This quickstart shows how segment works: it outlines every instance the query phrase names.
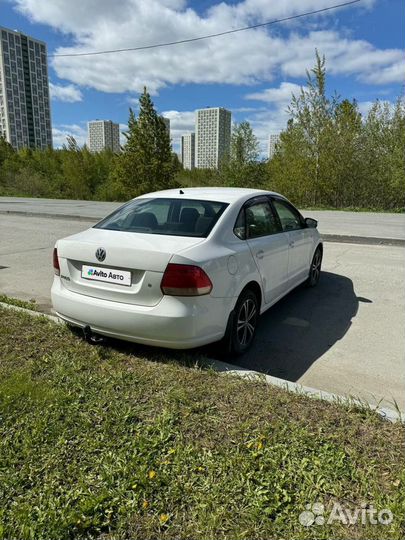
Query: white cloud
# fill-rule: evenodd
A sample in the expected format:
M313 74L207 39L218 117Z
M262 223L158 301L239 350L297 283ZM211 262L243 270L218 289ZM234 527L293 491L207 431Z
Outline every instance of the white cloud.
M83 97L80 89L73 85L74 84L69 84L65 86L57 85L50 82L49 85L51 98L56 101L69 102L71 103L81 101Z
M291 100L293 94L298 95L301 89L301 86L290 82L282 82L278 88L269 88L264 90L264 91L253 93L246 95L246 99L254 100L258 100L266 102L277 103L289 103Z
M181 136L186 133L193 132L195 131L195 111L181 111L172 110L168 111L163 111L162 116L170 119L170 131L172 142L173 147L175 151L180 151L180 146Z
M363 81L374 84L386 84L397 81L399 82L403 82L405 78L404 74L405 68L403 58L398 58L392 65L378 69L372 70L363 77Z
M230 12L233 17L244 20L249 19L255 21L259 18L262 21L269 21L292 16L298 14L317 10L329 7L334 3L329 1L317 0L277 0L277 2L266 0L245 0L233 5L228 5L223 2L213 7L210 11L212 15L218 15ZM363 0L361 8L370 8L375 4L376 0ZM319 15L316 17L336 17L338 10L333 10ZM314 19L301 19L299 24L302 25L304 20L306 21Z
M195 121L195 111L181 111L171 110L169 111L164 111L162 114L163 117L170 119L171 130L175 130L180 131L183 133L189 131L194 131Z
M245 98L251 100L256 100L266 102L267 108L258 109L246 118L250 122L255 134L259 139L262 157L267 157L268 143L268 138L270 134L277 134L284 130L290 116L288 112L288 107L291 102L292 94L298 95L302 86L289 82L283 82L277 87L268 88L262 91L246 95Z
M268 139L270 134L278 134L286 128L287 121L289 117L286 106L285 107L278 104L276 107L265 110L261 110L246 118L250 123L254 132L260 143L260 151L262 157L267 157L268 145Z
M53 144L55 148L59 148L67 143L66 136L73 136L78 144L79 146L83 146L87 140L87 127L77 124L63 124L52 127Z
M255 112L259 109L256 107L235 107L237 108L232 108L230 109L232 113L244 113Z
M299 32L291 32L297 26L283 25L286 37L279 37L274 27L262 28L202 41L163 48L88 57L61 57L52 59L52 64L60 78L106 92L140 92L145 84L153 94L168 84L203 83L251 84L271 80L280 72L286 76L300 77L314 64L314 50L316 46L328 57L328 69L333 73L349 74L374 84L403 81L399 66L403 52L398 49L378 49L366 41L346 38L341 32L325 30L306 32L307 25L317 23L319 29L336 17L336 10L300 21ZM71 47L59 47L55 52L60 54L133 47L189 38L292 15L306 11L330 6L330 0L243 0L235 4L220 2L201 15L186 5L185 0L120 0L119 9L113 0L54 0L48 3L41 0L15 0L18 9L34 21L47 24L71 36L73 43ZM366 0L358 5L371 7L373 0ZM384 73L382 78L375 77L376 69Z
M306 69L312 67L314 60L314 46L318 49L320 53L325 55L327 60L327 69L330 74L353 75L360 80L381 84L403 81L403 59L404 51L399 49L378 49L365 40L352 40L344 37L337 31L321 30L323 31L312 31L306 36L295 34L290 35L288 46L290 50L284 52L284 58L280 63L281 70L286 76L299 77L303 75ZM382 71L385 73L383 79L376 75Z

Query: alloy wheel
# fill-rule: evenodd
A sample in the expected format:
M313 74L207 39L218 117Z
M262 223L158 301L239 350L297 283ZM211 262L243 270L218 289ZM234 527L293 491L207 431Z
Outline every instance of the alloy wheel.
M251 298L247 298L243 303L240 308L238 315L237 326L237 338L239 342L242 347L247 347L252 340L254 335L256 325L257 315L257 309L255 303Z
M321 265L322 259L320 251L318 250L315 254L312 265L311 270L311 279L312 283L316 283L319 279L321 270Z

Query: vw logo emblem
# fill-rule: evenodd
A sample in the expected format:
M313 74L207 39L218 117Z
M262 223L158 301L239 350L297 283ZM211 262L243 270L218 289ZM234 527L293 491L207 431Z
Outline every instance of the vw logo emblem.
M106 256L106 250L103 248L98 248L95 254L98 261L102 262L105 260Z

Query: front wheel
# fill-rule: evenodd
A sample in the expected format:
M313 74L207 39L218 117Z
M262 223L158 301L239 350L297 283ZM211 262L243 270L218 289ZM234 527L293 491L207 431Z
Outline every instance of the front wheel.
M242 293L237 302L234 310L234 314L230 338L231 352L236 355L240 355L246 352L253 342L257 326L259 315L259 303L256 295L252 290L247 290Z
M306 283L308 287L312 287L316 286L319 281L321 272L322 258L322 251L320 247L318 247L315 252L311 264L308 278Z

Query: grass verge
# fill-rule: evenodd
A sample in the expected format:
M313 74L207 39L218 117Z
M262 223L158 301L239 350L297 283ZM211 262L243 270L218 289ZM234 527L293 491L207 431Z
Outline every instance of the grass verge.
M330 404L255 382L250 382L197 368L193 356L134 347L90 346L61 325L0 307L0 538L57 539L101 538L105 540L162 538L225 539L293 538L298 539L401 539L405 507L404 470L403 462L404 426L386 422L370 411ZM394 513L390 525L359 523L348 526L340 521L308 527L299 524L299 514L315 501L324 504L326 517L337 502L350 512L367 504Z
M309 206L302 209L304 211L315 211L319 210L340 211L346 212L369 213L389 213L400 214L405 212L405 208L401 207L390 209L386 209L378 207L345 207L323 206L317 206L313 207Z
M37 306L34 300L28 301L22 300L2 294L0 294L0 303L6 303L6 304L24 308L30 310L36 311L37 310Z

